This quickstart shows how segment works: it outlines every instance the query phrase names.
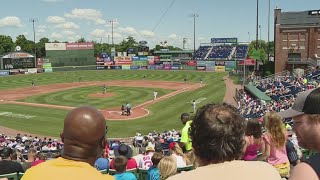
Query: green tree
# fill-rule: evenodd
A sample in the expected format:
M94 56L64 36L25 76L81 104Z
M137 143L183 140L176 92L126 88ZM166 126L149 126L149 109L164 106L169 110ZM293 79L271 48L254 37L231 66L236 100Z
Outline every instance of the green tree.
M36 45L37 47L37 57L45 57L46 55L45 47L45 43L49 43L50 42L48 38L44 37L43 38L42 37Z
M76 41L79 43L83 43L88 41L85 40L85 38L82 37Z
M29 53L34 54L35 45L33 41L27 40L25 36L24 35L21 35L17 36L15 43L16 45L21 47L22 51L28 52Z
M11 52L14 50L14 43L11 37L10 36L0 35L0 55Z

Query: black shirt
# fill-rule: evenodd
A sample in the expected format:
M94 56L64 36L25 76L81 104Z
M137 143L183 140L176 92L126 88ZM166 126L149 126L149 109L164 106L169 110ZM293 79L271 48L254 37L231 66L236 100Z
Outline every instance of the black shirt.
M317 174L319 178L320 176L320 153L315 154L317 155L312 156L308 159L301 160L304 162L310 165Z
M22 172L22 173L24 172L22 167L20 163L13 161L7 160L4 160L0 161L0 175L12 173L18 172Z

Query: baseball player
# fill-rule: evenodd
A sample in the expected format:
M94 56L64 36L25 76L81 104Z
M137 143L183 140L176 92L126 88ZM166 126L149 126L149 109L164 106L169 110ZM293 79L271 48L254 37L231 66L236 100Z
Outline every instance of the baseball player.
M202 76L200 79L200 84L202 87L203 81Z
M187 83L187 77L185 77L184 80L185 83Z
M155 91L153 92L154 100L156 100L158 92L157 94L157 91Z
M105 94L107 90L107 88L105 84L104 83L103 90L103 94Z
M193 113L197 112L196 111L196 103L194 99L192 102Z
M32 87L35 87L35 83L33 79L31 83Z

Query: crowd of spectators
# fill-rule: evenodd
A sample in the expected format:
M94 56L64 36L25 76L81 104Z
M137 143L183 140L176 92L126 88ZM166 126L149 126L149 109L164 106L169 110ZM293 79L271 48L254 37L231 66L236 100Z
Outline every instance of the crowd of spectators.
M231 45L219 45L215 46L200 46L198 50L196 51L195 55L196 59L201 60L202 60L207 56L208 59L213 59L230 60L230 58L235 57L238 59L245 59L247 55L248 51L248 45L239 45L235 46Z

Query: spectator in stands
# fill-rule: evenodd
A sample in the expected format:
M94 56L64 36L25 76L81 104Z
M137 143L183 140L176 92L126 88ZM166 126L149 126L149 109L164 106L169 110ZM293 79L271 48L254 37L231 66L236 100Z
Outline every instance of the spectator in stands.
M96 180L103 179L112 179L111 176L102 174L93 167L96 160L102 153L105 146L107 125L103 115L97 110L91 107L78 107L69 112L65 118L63 132L61 135L62 142L64 143L64 149L62 157L53 160L47 161L29 169L21 179L26 180L53 179L75 179L79 180L96 179Z
M152 157L151 162L152 160L153 165L148 169L148 180L160 180L160 175L158 167L157 167L160 161L164 156L162 153L157 153L156 151Z
M179 145L177 143L173 142L172 141L169 145L169 149L172 157L176 160L177 165L178 169L180 167L184 167L191 164L189 160L185 154L183 154L183 152Z
M176 174L177 172L177 164L174 158L169 156L165 156L167 157L162 158L159 163L158 166L159 171L160 175L160 179L163 180L167 179L172 176Z
M142 158L139 163L139 168L145 169L149 169L153 164L152 165L152 160L151 160L153 155L155 151L153 147L146 147L146 153Z
M39 154L38 155L38 160L37 160L33 162L32 163L31 165L32 167L37 165L46 161L46 157L45 154L41 153Z
M18 172L24 172L22 167L20 163L15 161L13 161L13 155L14 153L12 149L8 147L7 147L1 150L1 159L3 160L0 160L0 175Z
M127 172L126 173L127 159L125 156L119 155L121 156L117 156L114 160L114 167L117 173L114 176L116 180L136 180L136 176L133 173Z
M103 157L101 157L97 159L94 165L97 169L97 170L101 171L102 170L107 170L108 172L109 168L109 160Z
M181 134L180 145L182 149L183 149L185 153L190 152L192 149L192 142L189 135L189 130L191 126L192 120L191 122L190 117L188 113L182 113L180 118L182 123L185 126L182 129Z
M125 156L127 159L127 169L137 169L138 167L136 160L133 158L132 157L133 151L130 146L129 146L125 144L121 144L118 148L114 150L114 153L116 157L122 155L120 156ZM114 162L116 161L112 160L110 164L111 169L114 169Z
M262 136L262 126L258 120L256 119L251 119L247 121L245 137L246 142L245 147L245 153L243 157L243 158L245 161L249 161L258 160L258 150L260 150L261 144L263 148L262 142L263 142L261 138Z
M295 131L298 141L299 146L313 151L320 152L320 108L319 104L320 100L320 88L304 91L298 96L291 109L278 113L282 118L288 118L292 117L294 122L293 125L293 130ZM292 169L291 175L289 179L294 180L303 180L307 179L314 180L319 179L320 175L320 154L315 154L317 155L311 156L308 160L304 160Z
M179 174L168 179L205 179L208 177L215 177L215 179L226 179L249 180L280 180L280 177L276 170L270 165L268 163L256 161L238 161L242 158L245 141L245 132L246 128L245 121L237 112L235 108L226 104L219 105L213 104L208 104L198 109L198 110L191 126L191 137L193 145L193 150L196 156L199 166L197 169L184 173Z
M261 159L265 159L270 164L276 168L279 173L281 177L286 178L284 177L289 177L290 169L290 164L289 160L287 156L286 148L287 132L280 116L273 112L269 113L267 113L264 118L265 127L266 129L266 133L263 138L265 142L265 150L261 157Z

